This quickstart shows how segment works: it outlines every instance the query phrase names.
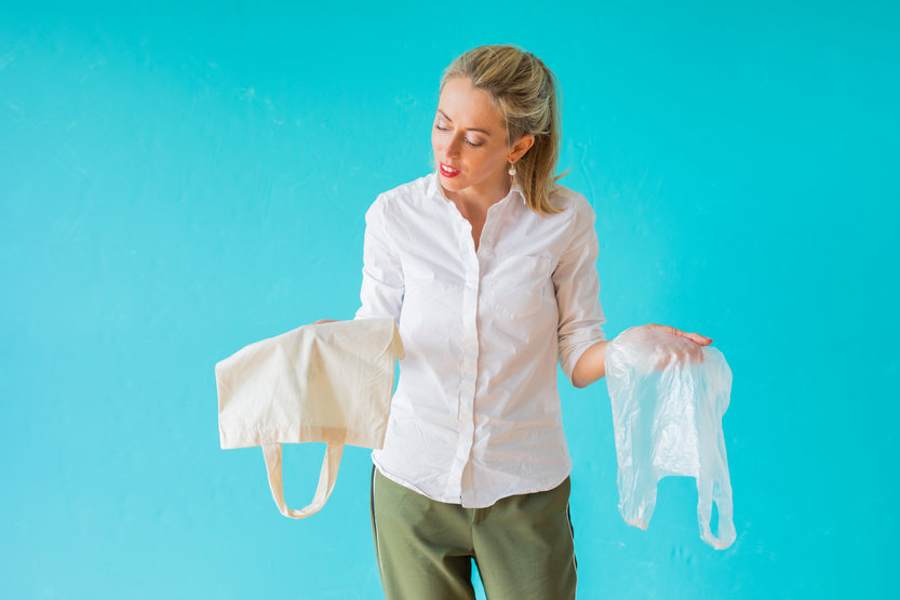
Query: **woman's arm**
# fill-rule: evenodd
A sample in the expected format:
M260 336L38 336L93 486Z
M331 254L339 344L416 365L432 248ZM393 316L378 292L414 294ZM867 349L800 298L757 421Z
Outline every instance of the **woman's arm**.
M594 344L584 351L575 366L572 377L573 385L578 388L584 388L605 376L605 352L609 340L602 340ZM674 327L651 323L643 326L649 328L657 328L671 334L683 336L695 342L696 346L692 347L693 353L686 358L693 360L702 360L702 347L712 343L712 339L696 333L685 332ZM661 369L666 365L660 365Z
M605 375L605 352L608 341L602 340L592 345L584 352L576 363L572 376L572 383L577 388L583 388L587 386L601 378Z

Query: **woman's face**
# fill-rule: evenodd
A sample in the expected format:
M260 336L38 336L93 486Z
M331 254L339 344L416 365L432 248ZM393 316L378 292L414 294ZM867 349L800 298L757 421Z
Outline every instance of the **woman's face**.
M505 125L502 113L493 105L487 92L475 88L468 78L458 77L447 81L441 93L432 130L432 142L435 170L439 172L442 186L453 193L470 187L476 190L489 190L503 186L508 179L509 162L518 160L533 143L533 136L524 136L512 151L507 146ZM452 173L444 172L442 164L457 170Z

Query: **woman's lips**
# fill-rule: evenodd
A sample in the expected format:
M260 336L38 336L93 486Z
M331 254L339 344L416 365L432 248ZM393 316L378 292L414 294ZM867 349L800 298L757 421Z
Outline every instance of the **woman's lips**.
M440 165L440 173L446 177L453 177L457 176L460 172L460 170L452 168L445 164L441 162Z

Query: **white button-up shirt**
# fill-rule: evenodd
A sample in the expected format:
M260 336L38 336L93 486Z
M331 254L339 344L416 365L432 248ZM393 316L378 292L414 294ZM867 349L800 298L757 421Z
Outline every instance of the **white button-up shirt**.
M446 196L436 171L379 194L366 212L360 306L353 319L389 315L397 321L405 353L391 407L384 447L371 452L373 463L387 478L438 501L459 504L467 508L487 507L505 496L547 490L561 483L572 469L564 433L557 384L557 360L570 382L576 361L590 345L605 339L597 269L598 244L594 210L583 195L559 184L550 198L566 209L553 216L541 216L527 207L520 186L514 182L507 196L489 207L476 253L471 225Z

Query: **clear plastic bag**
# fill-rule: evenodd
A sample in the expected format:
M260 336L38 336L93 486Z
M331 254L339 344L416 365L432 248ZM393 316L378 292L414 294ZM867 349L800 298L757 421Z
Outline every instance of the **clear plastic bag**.
M658 480L671 474L695 477L698 493L697 516L702 540L716 549L726 549L736 538L733 520L733 499L721 421L730 403L732 373L722 353L711 346L700 346L691 340L653 327L642 326L626 329L607 344L605 360L607 384L612 407L618 470L619 512L627 523L646 530L655 508ZM718 535L713 535L710 525L713 501L718 511Z

